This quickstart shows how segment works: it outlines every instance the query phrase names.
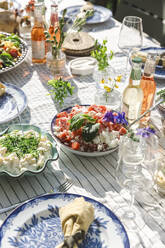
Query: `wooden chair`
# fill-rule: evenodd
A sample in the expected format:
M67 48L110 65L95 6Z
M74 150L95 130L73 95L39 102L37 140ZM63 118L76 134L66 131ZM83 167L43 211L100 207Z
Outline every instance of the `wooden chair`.
M165 0L121 0L118 3L117 9L115 15L115 19L116 19L122 22L123 18L126 16L138 16L142 18L143 20L143 28L144 32L159 41L162 46L165 46Z

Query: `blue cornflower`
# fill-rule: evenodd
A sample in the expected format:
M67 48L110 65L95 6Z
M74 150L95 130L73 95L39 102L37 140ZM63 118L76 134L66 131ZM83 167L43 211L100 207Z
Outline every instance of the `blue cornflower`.
M128 123L126 119L125 118L125 114L124 112L120 113L120 112L107 111L104 116L103 119L103 121L115 123L126 125L128 125Z
M118 112L118 115L114 118L116 118L116 122L119 124L128 125L128 123L126 119L125 118L125 112L121 112L123 113Z
M103 119L103 121L115 123L114 116L112 111L107 111L104 116Z
M137 135L141 135L142 137L147 138L151 136L151 135L156 133L154 129L155 128L149 127L145 128L142 128L137 130Z

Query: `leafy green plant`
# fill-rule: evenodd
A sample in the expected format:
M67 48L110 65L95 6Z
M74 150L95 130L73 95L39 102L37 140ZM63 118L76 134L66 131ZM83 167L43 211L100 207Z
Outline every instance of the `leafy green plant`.
M98 64L98 69L101 70L101 71L106 69L109 65L109 59L111 60L113 57L113 53L110 49L109 53L106 45L107 41L108 40L103 40L103 43L101 44L98 43L98 40L96 40L95 45L95 51L94 49L91 53L92 58L93 57L97 60Z
M157 95L159 95L160 99L163 101L161 102L165 102L165 89L163 89L159 91L158 90Z
M76 17L71 28L78 31L79 33L82 29L82 28L86 23L87 18L88 18L92 16L93 16L94 12L94 10L87 10L81 17L79 16Z
M51 39L51 36L48 31L45 31L44 33L46 38L46 42L51 44L52 48L52 55L56 58L59 53L60 49L61 51L62 45L63 43L65 38L65 34L63 30L65 23L65 17L67 10L68 9L64 9L62 16L62 17L59 21L59 26L55 29L54 33L56 34L53 37L53 39ZM56 36L57 32L60 32L60 38L59 42L57 41Z
M62 106L64 102L64 100L68 95L72 95L73 93L74 88L75 87L71 86L71 83L67 81L65 81L61 78L57 79L49 80L47 84L50 86L51 86L50 94L53 96L55 101L59 103L60 106Z

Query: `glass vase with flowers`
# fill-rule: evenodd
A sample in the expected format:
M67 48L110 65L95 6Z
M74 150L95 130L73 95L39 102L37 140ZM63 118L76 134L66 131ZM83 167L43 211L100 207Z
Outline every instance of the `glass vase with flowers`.
M109 53L106 45L108 40L103 40L103 44L99 44L97 40L96 41L95 45L96 49L95 50L91 52L91 56L95 58L97 60L97 64L94 71L93 76L94 79L96 83L96 89L95 102L99 103L100 104L107 105L111 108L117 111L120 107L121 100L120 93L117 89L119 87L118 84L121 80L121 76L116 76L115 70L111 67L109 62L113 57L113 53L110 49Z
M54 76L61 76L64 74L65 70L66 61L66 57L63 51L62 50L62 45L64 41L65 37L65 35L63 29L65 24L65 20L66 10L65 8L62 15L62 17L59 22L59 26L54 28L56 29L54 31L54 35L52 38L48 31L45 31L46 42L49 44L50 44L50 51L47 52L47 55L46 60L47 66L53 75ZM57 40L56 35L57 32L61 33L60 34L59 40Z

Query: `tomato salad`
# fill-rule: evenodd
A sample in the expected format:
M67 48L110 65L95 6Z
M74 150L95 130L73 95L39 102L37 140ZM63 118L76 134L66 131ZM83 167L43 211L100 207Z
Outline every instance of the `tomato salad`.
M104 106L100 105L100 106L96 105L86 106L75 105L70 111L64 111L57 114L53 126L53 134L64 144L75 150L87 152L102 151L106 151L115 147L118 146L119 142L120 135L123 135L127 133L127 129L124 127L127 125L127 121L125 119L125 114L112 111L110 111Z

